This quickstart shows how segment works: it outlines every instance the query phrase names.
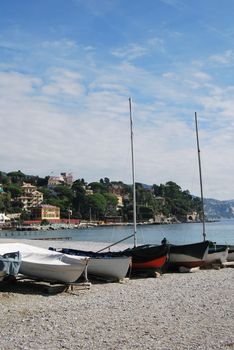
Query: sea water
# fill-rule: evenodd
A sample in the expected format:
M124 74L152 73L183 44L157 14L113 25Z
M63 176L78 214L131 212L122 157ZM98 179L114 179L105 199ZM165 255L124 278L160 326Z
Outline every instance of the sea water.
M4 230L0 231L0 238L35 239L68 239L76 241L85 241L113 243L133 234L133 228L132 224L127 226L110 226L94 227L82 229L63 229L43 231L12 231ZM203 240L203 231L202 224L198 223L187 223L185 224L174 224L152 225L137 225L137 244L144 244L151 243L160 244L164 236L170 243L179 244L184 244L196 242ZM230 244L234 245L234 220L220 220L222 221L206 223L205 227L206 231L206 239L222 244ZM134 238L130 238L123 243L132 244Z

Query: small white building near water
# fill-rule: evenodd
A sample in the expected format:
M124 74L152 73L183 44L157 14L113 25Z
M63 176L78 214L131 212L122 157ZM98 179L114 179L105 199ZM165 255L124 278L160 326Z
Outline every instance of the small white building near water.
M5 215L5 213L0 213L0 226L5 224L7 222L5 221L10 221L10 218Z

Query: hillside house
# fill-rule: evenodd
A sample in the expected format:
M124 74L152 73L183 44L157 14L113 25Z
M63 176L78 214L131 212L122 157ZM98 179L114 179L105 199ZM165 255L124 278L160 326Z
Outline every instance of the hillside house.
M68 173L63 172L58 176L50 176L48 180L48 187L51 188L52 188L59 185L63 185L65 184L69 186L72 186L73 182L73 177L71 173L66 174Z
M40 205L40 206L32 208L31 213L32 211L32 216L34 219L35 220L47 220L51 222L55 221L60 220L60 208L55 206L49 205Z
M39 205L43 202L43 193L42 193L38 191L36 186L32 185L29 183L23 183L22 187L21 185L22 192L22 196L18 197L18 200L23 204L23 208L24 210L28 210Z

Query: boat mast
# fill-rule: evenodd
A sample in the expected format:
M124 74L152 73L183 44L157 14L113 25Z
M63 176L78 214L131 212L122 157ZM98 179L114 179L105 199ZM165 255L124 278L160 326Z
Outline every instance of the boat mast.
M134 246L135 248L137 244L136 237L136 197L135 178L135 172L134 157L133 138L132 113L132 102L130 97L129 100L129 107L130 121L130 125L131 143L131 149L132 167L132 177L133 195L133 216L134 234Z
M131 148L132 168L132 172L133 192L133 219L134 229L134 233L124 238L97 251L97 253L101 252L114 246L128 239L133 237L134 239L134 246L135 248L137 244L136 235L136 199L135 180L135 172L134 161L133 142L133 136L132 117L132 113L131 98L129 98L129 102L130 120L130 124L131 144Z
M199 171L200 185L201 197L202 211L202 215L203 233L203 237L204 241L206 240L205 223L204 206L203 188L202 181L201 165L200 150L199 142L198 127L197 117L197 113L195 111L195 119L196 131L197 149L198 155Z

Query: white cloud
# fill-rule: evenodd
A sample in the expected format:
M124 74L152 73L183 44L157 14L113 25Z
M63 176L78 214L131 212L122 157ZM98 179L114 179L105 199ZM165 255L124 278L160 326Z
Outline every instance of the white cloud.
M33 93L35 87L40 86L41 82L41 79L36 77L30 76L26 76L20 73L16 72L0 72L0 88L1 96L11 96L16 99L18 95L24 94L28 94Z
M211 77L206 73L201 71L197 71L193 73L192 76L199 81L207 81L211 80Z
M54 69L49 71L49 74L48 81L41 89L43 94L49 95L53 95L57 97L59 96L57 95L66 95L74 97L79 97L83 95L85 90L84 86L80 81L82 77L79 73L63 69Z
M173 72L165 72L167 73L163 73L162 77L163 75L163 78L172 79L176 78L176 74Z
M77 48L77 43L75 41L67 39L64 38L64 39L53 41L46 41L42 42L42 48L49 49L56 49L61 48L65 51L71 49Z
M49 64L36 74L19 73L20 69L2 72L0 76L0 120L2 127L0 131L0 138L4 147L0 148L1 170L8 171L19 169L27 173L47 175L52 171L59 173L71 169L76 177L83 177L89 182L105 176L131 183L129 123L128 97L133 97L134 132L136 167L136 180L146 183L164 183L170 180L177 182L181 187L199 195L198 171L193 117L196 109L201 121L201 139L204 174L204 191L206 196L226 199L234 197L234 193L230 191L232 187L232 174L234 170L231 162L233 150L234 113L233 102L234 87L219 84L210 70L206 60L201 60L195 65L193 61L176 65L166 65L164 70L152 70L132 63L135 58L151 54L155 48L163 51L163 41L150 40L143 45L136 43L114 51L116 63L98 60L93 49L87 50L87 45L74 56L69 56L68 52L76 51L77 45L72 41L67 43L67 59L62 55L62 66L57 64L64 40L45 43L42 60L49 56ZM87 61L86 51L93 54L92 61ZM54 52L58 52L58 57L53 58Z
M218 54L210 56L209 60L210 59L212 61L223 64L227 64L234 61L234 54L232 50L228 50L226 51L222 54Z
M145 41L144 44L132 43L131 43L124 47L112 50L112 55L122 59L125 59L130 61L138 58L143 56L151 54L155 49L161 51L159 52L164 52L164 41L161 39L156 37L152 37Z
M112 51L112 54L117 57L122 58L126 58L130 60L132 60L145 55L148 53L148 50L144 47L137 44L130 44L128 47L124 48L116 49Z
M8 81L7 89L1 90L1 106L0 119L3 126L0 131L0 137L4 146L0 151L2 170L8 171L18 169L28 173L47 175L52 171L56 172L72 170L75 176L84 178L88 181L97 180L102 177L107 176L114 180L122 180L129 184L131 180L128 94L122 96L121 85L106 85L107 73L99 92L94 90L84 97L82 112L79 108L75 114L66 112L57 108L47 101L33 95L35 83L40 85L41 80L31 76L25 76L13 73L1 77L1 86ZM194 126L179 118L179 109L171 110L161 104L158 111L159 103L144 105L133 99L134 134L137 181L141 181L145 183L164 183L170 180L177 182L182 188L191 190L195 193L199 194ZM201 134L202 153L204 157L204 178L206 194L221 197L227 194L225 189L221 191L222 179L229 183L228 171L232 150L232 138L222 137L224 131L220 129L216 134ZM166 95L166 85L160 98ZM214 149L216 154L222 154L222 157L214 157ZM9 90L14 89L14 94L9 94ZM226 104L226 109L231 108L231 104ZM209 111L208 101L204 101ZM223 168L227 172L223 176ZM217 101L218 108L221 101ZM214 187L215 182L219 187ZM229 145L229 151L225 148Z

